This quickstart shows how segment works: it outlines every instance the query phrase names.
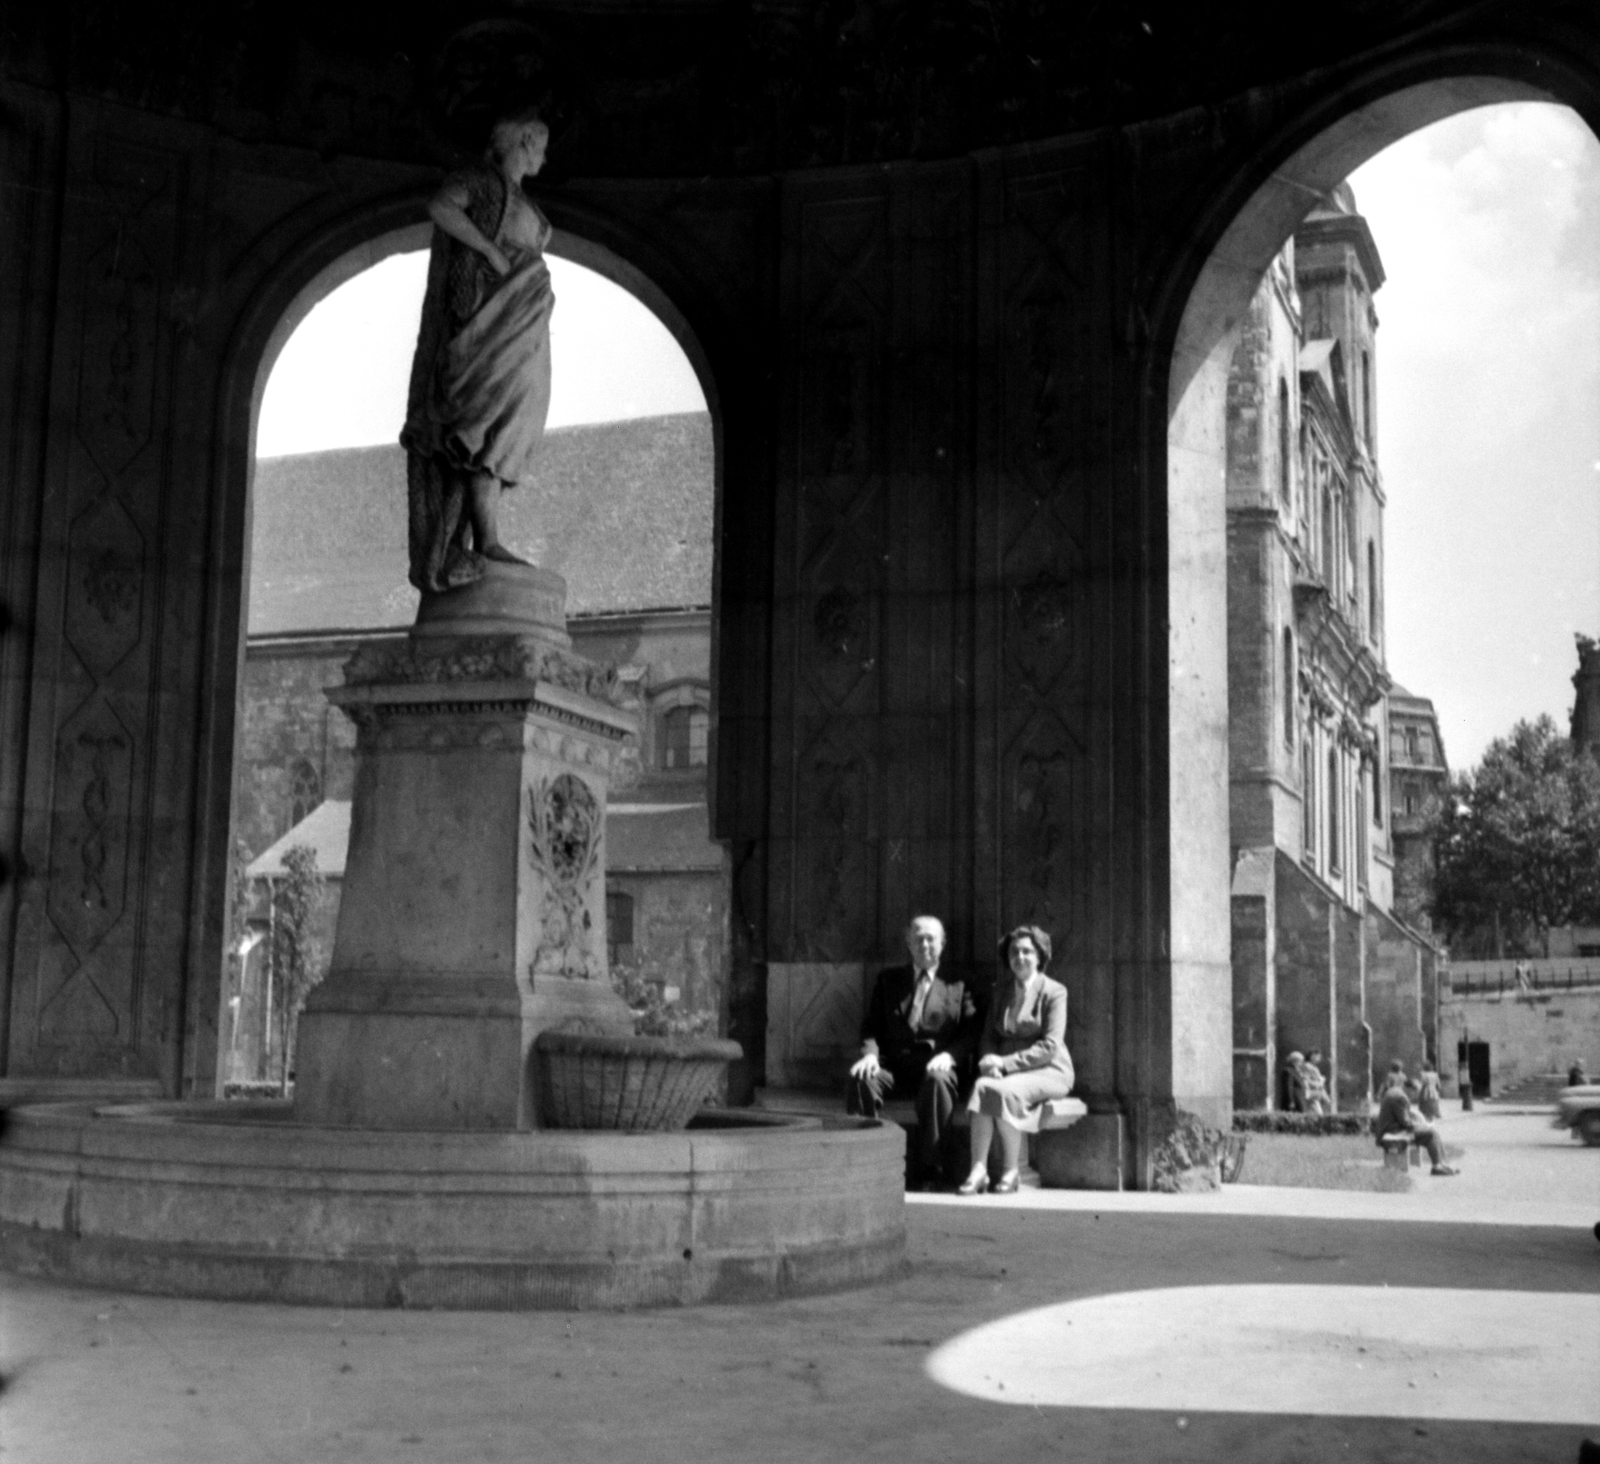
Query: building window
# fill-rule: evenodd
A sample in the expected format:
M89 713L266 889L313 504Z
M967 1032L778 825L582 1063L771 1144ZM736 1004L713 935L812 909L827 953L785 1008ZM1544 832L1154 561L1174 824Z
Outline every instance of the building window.
M1372 813L1374 826L1379 828L1383 827L1383 775L1381 759L1375 759L1372 768Z
M1304 854L1314 857L1316 844L1315 769L1312 737L1308 733L1302 744L1301 773L1302 779L1302 841Z
M631 964L634 959L634 901L632 896L624 892L608 890L606 894L606 937L609 963L613 966Z
M1322 497L1321 550L1322 561L1321 568L1324 581L1330 593L1336 593L1335 564L1335 519L1331 491L1325 487Z
M1369 538L1367 546L1367 585L1369 638L1376 642L1378 637L1378 592L1375 542Z
M307 760L302 758L295 761L290 768L290 804L289 827L293 828L305 819L323 800L321 778L316 768Z
M662 718L662 767L668 770L685 769L706 766L709 715L706 709L698 706L681 706L670 709Z
M1285 626L1282 632L1283 703L1283 733L1286 746L1292 749L1294 744L1295 722L1297 695L1294 643L1292 630Z
M1418 728L1409 725L1405 730L1405 744L1407 760L1413 763L1418 762L1419 748Z
M1417 812L1417 799L1416 794L1408 789L1404 795L1404 811L1407 817L1415 816Z
M1292 499L1290 396L1286 381L1281 376L1278 387L1278 411L1279 491L1284 504L1289 505Z
M1368 857L1368 840L1366 835L1364 814L1368 798L1366 769L1362 768L1358 772L1356 787L1356 804L1355 817L1352 825L1357 859L1358 882L1363 888L1367 887L1369 878Z
M1328 860L1331 871L1338 872L1342 867L1340 840L1340 801L1341 795L1339 761L1339 755L1336 747L1331 747L1328 752L1327 767Z
M1370 354L1364 349L1361 355L1362 431L1369 450L1374 449L1374 435L1372 425L1372 400Z

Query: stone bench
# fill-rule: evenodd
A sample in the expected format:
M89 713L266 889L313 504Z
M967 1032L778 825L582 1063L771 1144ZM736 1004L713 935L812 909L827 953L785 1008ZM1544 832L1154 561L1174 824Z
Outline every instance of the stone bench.
M1040 1124L1040 1132L1068 1129L1085 1117L1088 1112L1086 1105L1076 1097L1046 1100ZM903 1127L915 1126L916 1121L915 1104L913 1100L896 1099L884 1104L881 1116L896 1122ZM953 1127L964 1128L970 1126L970 1116L964 1104L957 1106L953 1119Z
M1378 1140L1383 1152L1384 1168L1405 1172L1410 1167L1418 1167L1421 1163L1421 1143L1412 1136L1404 1133L1391 1133Z
M1124 1128L1122 1117L1115 1113L1090 1113L1083 1099L1070 1097L1047 1102L1038 1135L1027 1136L1028 1162L1045 1188L1084 1188L1116 1190L1123 1186ZM755 1105L769 1110L824 1115L843 1113L845 1099L841 1090L832 1093L810 1089L767 1087L756 1090ZM883 1107L882 1117L908 1130L915 1126L915 1105L912 1099L894 1099ZM963 1104L955 1111L953 1127L964 1131L970 1119Z

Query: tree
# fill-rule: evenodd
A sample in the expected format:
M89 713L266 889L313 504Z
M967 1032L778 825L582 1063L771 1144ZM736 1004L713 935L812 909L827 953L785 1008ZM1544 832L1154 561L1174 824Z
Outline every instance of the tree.
M273 960L278 979L278 1002L282 1015L284 1065L283 1080L285 1091L293 1065L297 1018L310 991L325 975L325 962L315 931L327 882L318 870L315 849L299 843L283 853L284 877L273 882Z
M1600 920L1600 761L1575 749L1546 715L1532 722L1520 721L1507 737L1493 741L1477 769L1453 779L1435 822L1436 872L1433 915L1457 955L1514 956L1547 955L1551 926Z

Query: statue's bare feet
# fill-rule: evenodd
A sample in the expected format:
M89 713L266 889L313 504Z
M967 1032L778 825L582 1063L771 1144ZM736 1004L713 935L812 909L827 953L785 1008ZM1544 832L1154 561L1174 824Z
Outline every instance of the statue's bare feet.
M482 551L485 558L498 562L528 566L530 562L514 554L502 544L498 542L488 546Z

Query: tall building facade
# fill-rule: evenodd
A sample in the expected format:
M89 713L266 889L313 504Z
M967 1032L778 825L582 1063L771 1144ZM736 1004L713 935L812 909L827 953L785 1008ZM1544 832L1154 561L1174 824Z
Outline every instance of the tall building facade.
M1433 703L1395 683L1388 696L1390 774L1390 830L1394 861L1394 912L1419 931L1430 932L1434 866L1434 823L1449 782L1449 769L1442 734Z
M1385 280L1381 257L1347 184L1313 209L1266 273L1252 303L1231 363L1227 405L1228 641L1236 1105L1270 1107L1284 1100L1280 1076L1288 1052L1319 1050L1338 1106L1353 1107L1367 1100L1374 1059L1419 1060L1428 1046L1425 992L1430 989L1434 949L1395 915L1395 848L1388 786L1390 679L1385 656L1383 511L1386 497L1377 458L1375 293Z

